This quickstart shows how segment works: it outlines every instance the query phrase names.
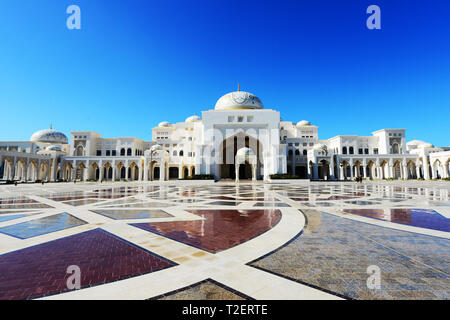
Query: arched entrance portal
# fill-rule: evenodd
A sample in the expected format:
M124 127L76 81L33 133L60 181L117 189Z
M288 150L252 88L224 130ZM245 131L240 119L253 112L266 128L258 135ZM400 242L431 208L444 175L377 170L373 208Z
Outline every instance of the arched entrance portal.
M261 179L263 172L263 148L261 143L257 139L242 132L240 132L222 141L219 147L219 158L222 162L218 168L218 176L222 179L236 179L236 159L237 151L243 148L251 148L256 156L256 179ZM252 170L251 166L248 162L240 164L238 173L239 175L239 179L252 179Z

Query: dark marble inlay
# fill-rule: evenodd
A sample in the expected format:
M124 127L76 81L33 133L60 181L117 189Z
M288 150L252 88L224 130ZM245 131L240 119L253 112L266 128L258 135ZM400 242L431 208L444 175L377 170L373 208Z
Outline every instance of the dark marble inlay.
M133 245L100 229L96 229L6 254L0 255L0 300L28 299L67 291L67 281L70 274L66 273L68 266L75 265L80 266L81 276L81 287L87 287L106 283L160 270L177 264Z
M162 295L151 298L150 300L253 300L253 298L211 279L208 279L189 286L173 291L166 293Z

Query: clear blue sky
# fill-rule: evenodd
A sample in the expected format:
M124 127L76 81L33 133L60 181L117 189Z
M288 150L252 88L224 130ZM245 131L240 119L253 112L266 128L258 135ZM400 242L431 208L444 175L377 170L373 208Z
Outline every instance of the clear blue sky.
M266 108L279 110L283 119L296 122L305 119L319 126L319 138L325 139L341 134L369 135L380 128L406 128L408 141L416 137L440 146L450 146L450 0L369 0L224 1L58 0L0 0L0 140L28 140L32 133L53 123L53 127L69 135L70 131L92 130L105 137L136 136L145 140L151 140L151 128L162 121L177 122L212 107L220 96L236 89L239 82L242 89L260 97ZM66 29L66 7L71 4L79 5L82 12L82 30ZM381 7L382 30L366 29L366 9L371 3Z

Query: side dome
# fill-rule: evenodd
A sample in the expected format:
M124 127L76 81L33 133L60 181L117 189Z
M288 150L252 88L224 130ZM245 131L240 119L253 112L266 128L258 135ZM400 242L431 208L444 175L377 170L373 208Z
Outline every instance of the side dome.
M189 117L184 121L187 123L189 123L201 121L201 118L195 115Z
M32 135L30 139L31 142L45 143L60 144L67 144L68 142L67 136L61 132L50 128L50 129L39 130Z
M161 145L157 144L154 145L150 147L152 148L150 148L152 151L157 150L163 150L163 147Z
M168 127L172 124L168 123L170 122L164 121L160 123L159 122L158 127Z
M425 142L420 140L414 139L414 140L407 142L406 145L417 146L425 143Z
M421 147L426 148L430 148L434 147L431 143L425 142L421 140L418 140L414 139L406 144L408 148L409 147L414 147L419 148Z
M50 151L57 151L61 152L62 150L61 146L57 145L49 145L51 146L47 146L45 149L45 150Z
M240 91L236 91L227 94L221 97L217 102L215 106L215 110L243 109L263 109L263 105L260 99L256 96L248 92Z
M312 124L308 121L306 120L302 120L298 122L296 126L299 127L305 126L309 126Z
M244 156L255 155L254 151L252 149L245 147L243 148L242 148L237 151L237 155L240 156Z
M313 147L314 150L326 150L327 148L328 147L324 144L315 144Z

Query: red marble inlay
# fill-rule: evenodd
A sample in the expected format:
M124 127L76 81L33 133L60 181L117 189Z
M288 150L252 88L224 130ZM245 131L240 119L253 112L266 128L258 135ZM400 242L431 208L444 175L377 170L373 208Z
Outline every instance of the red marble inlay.
M278 210L187 210L190 212L205 218L205 220L188 221L166 222L132 224L135 226L199 248L214 253L221 251L242 243L265 232L277 224L281 217L281 212Z
M81 287L92 286L155 271L175 265L175 263L163 259L99 229L97 229L5 254L0 256L0 300L11 299L27 299L39 296L68 291L67 280L71 275L66 273L68 265L76 265L80 267L81 275Z

